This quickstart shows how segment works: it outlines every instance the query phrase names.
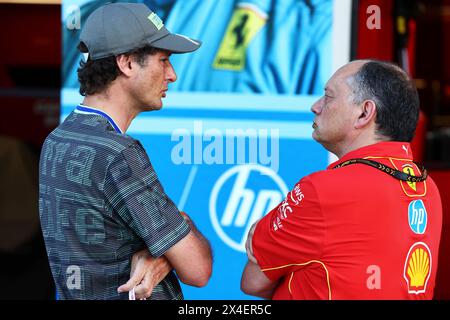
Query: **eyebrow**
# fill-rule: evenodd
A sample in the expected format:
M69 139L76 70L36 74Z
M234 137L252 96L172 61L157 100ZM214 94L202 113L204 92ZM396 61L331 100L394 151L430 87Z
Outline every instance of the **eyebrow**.
M158 49L158 51L162 53L168 55L166 56L171 56L172 54L172 52L167 50L162 49Z

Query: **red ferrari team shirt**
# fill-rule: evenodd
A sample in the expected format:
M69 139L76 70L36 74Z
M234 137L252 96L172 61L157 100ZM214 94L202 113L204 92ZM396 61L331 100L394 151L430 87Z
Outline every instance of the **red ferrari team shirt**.
M424 182L413 183L401 181L375 168L362 164L355 164L333 169L338 164L350 159L363 158L371 159L415 176L421 176L421 171L412 161L412 153L408 143L394 142L382 142L352 151L323 171L312 174L301 179L283 201L257 224L252 242L254 255L266 277L279 282L272 299L432 299L434 290L442 222L442 207L438 188L429 176Z

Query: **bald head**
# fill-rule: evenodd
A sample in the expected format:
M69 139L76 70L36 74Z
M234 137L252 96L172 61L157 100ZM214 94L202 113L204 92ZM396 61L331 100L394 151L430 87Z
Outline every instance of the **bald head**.
M372 60L354 60L341 67L340 69L349 73L353 73L353 74L357 72L361 69L362 66L371 61Z

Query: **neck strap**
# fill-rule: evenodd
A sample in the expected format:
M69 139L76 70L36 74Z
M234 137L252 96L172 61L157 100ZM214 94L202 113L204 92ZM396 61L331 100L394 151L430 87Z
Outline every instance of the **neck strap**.
M363 164L368 165L377 169L385 173L390 175L395 178L402 181L413 182L421 182L425 181L428 175L427 170L423 166L418 164L414 162L412 163L416 164L422 173L422 176L414 176L398 170L385 165L376 161L367 159L358 158L356 159L351 159L343 162L333 167L332 169L335 169L350 165L360 163L358 164Z

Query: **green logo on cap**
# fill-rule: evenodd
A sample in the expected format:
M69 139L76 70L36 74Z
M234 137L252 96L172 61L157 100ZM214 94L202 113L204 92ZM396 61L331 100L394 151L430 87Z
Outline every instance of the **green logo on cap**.
M148 18L154 25L159 31L164 25L163 21L159 18L159 16L154 13L151 13L148 17Z

